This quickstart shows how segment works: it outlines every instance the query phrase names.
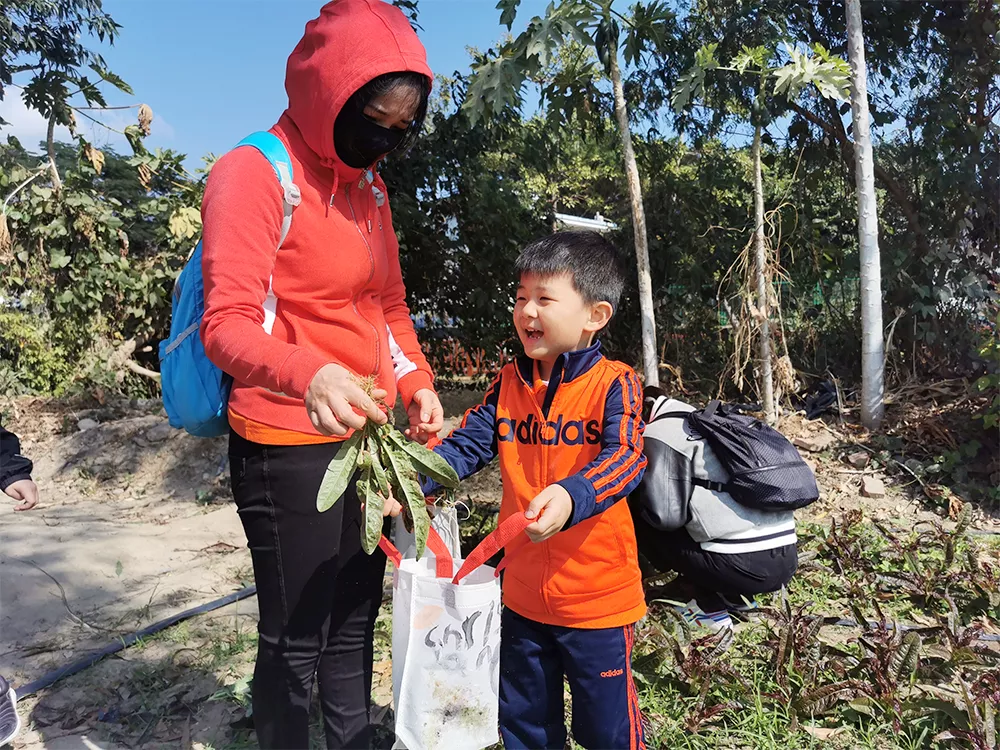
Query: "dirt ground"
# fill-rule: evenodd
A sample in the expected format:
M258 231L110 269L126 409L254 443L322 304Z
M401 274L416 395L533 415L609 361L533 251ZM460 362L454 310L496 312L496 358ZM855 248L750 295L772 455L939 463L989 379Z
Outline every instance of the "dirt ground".
M39 400L23 399L0 404L7 422L22 436L23 452L33 458L42 500L34 512L14 513L9 502L0 507L0 672L18 687L125 635L178 612L216 599L252 583L252 571L242 529L230 499L225 440L200 440L169 428L157 402L140 402L85 409ZM252 597L152 636L18 704L25 727L13 748L252 748L246 727L247 687L255 650L256 600ZM794 415L783 422L783 431L820 450L802 450L815 467L823 497L801 517L814 522L859 506L874 517L904 527L949 513L948 503L929 503L927 496L873 468L856 468L844 460L865 436L834 421L808 421ZM391 685L388 612L380 617L376 641L375 722L383 725L380 742L391 742ZM493 468L464 485L459 497L469 505L498 504L500 492L498 472ZM449 427L480 395L473 390L443 393ZM884 498L861 497L860 488L864 476L881 477L887 486ZM976 515L979 529L1000 531L995 511Z

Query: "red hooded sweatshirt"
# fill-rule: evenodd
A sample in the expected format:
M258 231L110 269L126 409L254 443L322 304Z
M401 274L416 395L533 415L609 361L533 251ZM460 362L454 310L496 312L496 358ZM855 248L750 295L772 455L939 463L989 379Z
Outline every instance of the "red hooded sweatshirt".
M229 404L231 425L246 438L261 443L302 444L324 440L313 427L302 402L309 384L320 367L336 362L359 376L374 375L393 403L398 391L407 406L416 390L432 387L432 373L421 351L409 316L385 185L376 174L346 166L335 153L333 128L336 117L351 95L374 77L390 72L413 71L432 78L423 47L401 10L379 0L334 0L323 7L319 17L308 23L303 37L289 58L286 73L287 109L271 131L286 144L303 201L294 211L290 232L277 254L283 213L282 192L272 167L256 149L244 146L227 153L212 168L203 200L203 268L206 308L200 333L210 360L235 378ZM273 319L265 329L265 301L270 283L277 301Z

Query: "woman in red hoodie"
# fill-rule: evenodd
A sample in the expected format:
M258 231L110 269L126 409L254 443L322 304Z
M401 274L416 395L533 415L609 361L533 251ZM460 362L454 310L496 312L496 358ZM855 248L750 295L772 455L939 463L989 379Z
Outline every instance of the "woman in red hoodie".
M313 674L317 675L328 747L368 747L374 623L381 599L386 557L379 551L368 557L360 547L361 505L353 490L327 512L317 513L315 499L326 468L342 440L367 419L387 420L374 399L392 404L399 393L409 413L411 437L424 440L441 428L442 414L429 367L420 350L407 307L386 188L373 168L387 153L405 148L422 126L432 79L421 44L401 11L378 0L336 0L325 5L290 56L286 70L287 109L271 130L286 145L301 195L288 236L277 252L283 215L283 192L267 160L253 148L237 148L218 160L211 173L203 202L203 260L206 306L201 333L209 358L235 379L229 403L231 485L252 555L260 610L258 652L253 684L253 719L263 748L307 748ZM356 379L375 377L376 391L366 395ZM384 513L399 513L393 502Z

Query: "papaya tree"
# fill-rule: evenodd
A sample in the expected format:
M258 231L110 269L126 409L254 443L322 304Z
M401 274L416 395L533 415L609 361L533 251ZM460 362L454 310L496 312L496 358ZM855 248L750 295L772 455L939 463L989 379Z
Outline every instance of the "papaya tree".
M852 83L851 94L860 258L862 340L862 368L861 417L864 427L875 430L880 426L884 413L884 359L881 268L878 238L878 222L875 189L874 162L871 138L864 42L860 4L859 0L846 0L847 34Z
M754 216L752 238L752 264L756 302L749 306L750 314L757 322L757 338L759 357L759 391L766 418L772 424L777 421L777 406L774 393L774 367L770 308L778 262L766 238L761 149L764 131L808 86L825 99L844 100L848 97L849 73L847 63L816 43L809 54L785 44L783 64L776 64L779 56L764 46L746 47L725 67L716 58L717 44L708 44L697 51L694 65L680 77L673 91L672 101L675 111L683 110L696 100L705 98L707 74L729 73L748 78L751 103L748 115L753 128L752 155L752 188L754 199ZM739 101L729 100L716 103L738 114L743 108ZM741 370L738 351L735 359L738 378Z
M659 385L659 364L642 185L634 149L622 67L636 65L646 54L660 50L669 34L674 17L666 1L635 2L627 15L616 10L610 0L565 0L559 3L550 3L543 15L532 18L525 31L482 58L475 64L464 107L474 121L493 118L506 110L520 110L524 85L540 76L565 46L575 44L597 56L610 83L612 105L609 111L593 87L563 78L542 82L541 105L551 113L586 112L592 118L613 119L618 132L620 149L630 201L637 271L642 338L643 373L646 385ZM500 0L501 22L511 29L521 0Z

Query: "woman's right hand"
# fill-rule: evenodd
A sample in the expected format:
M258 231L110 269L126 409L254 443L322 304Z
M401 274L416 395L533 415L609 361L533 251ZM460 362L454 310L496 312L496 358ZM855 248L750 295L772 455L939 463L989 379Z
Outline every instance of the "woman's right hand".
M387 392L380 389L373 390L370 396L359 386L350 371L339 365L331 363L322 367L311 380L305 396L305 405L313 426L324 436L344 436L352 429L362 429L368 418L382 425L387 422L387 415L379 407L375 400L386 398Z

